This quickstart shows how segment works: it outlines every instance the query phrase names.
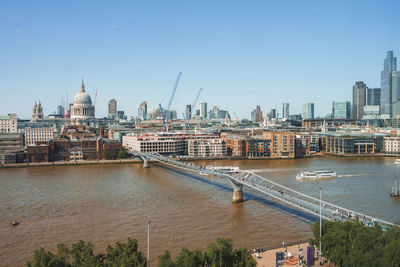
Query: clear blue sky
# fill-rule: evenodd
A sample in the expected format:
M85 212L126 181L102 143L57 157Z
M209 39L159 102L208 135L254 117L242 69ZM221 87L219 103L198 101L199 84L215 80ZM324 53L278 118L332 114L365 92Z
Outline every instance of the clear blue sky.
M393 50L396 56L400 55L399 1L286 1L282 0L270 1L183 1L162 0L158 1L3 1L0 5L0 115L15 112L22 118L29 118L35 100L41 99L46 114L51 113L68 93L70 101L79 90L81 77L85 80L87 92L94 98L96 88L98 92L96 116L106 116L108 99L115 98L118 102L118 109L126 112L128 116L137 114L139 102L146 100L150 108L158 106L161 100L166 105L178 72L184 72L172 106L181 117L185 104L192 104L199 87L205 88L198 102L208 102L209 107L215 105L234 111L241 117L250 117L251 111L258 103L264 112L276 106L280 114L282 102L290 102L290 114L300 113L302 102L315 102L316 115L324 115L330 112L332 100L340 101L351 100L352 86L355 81L362 80L370 87L380 87L380 73L387 50Z

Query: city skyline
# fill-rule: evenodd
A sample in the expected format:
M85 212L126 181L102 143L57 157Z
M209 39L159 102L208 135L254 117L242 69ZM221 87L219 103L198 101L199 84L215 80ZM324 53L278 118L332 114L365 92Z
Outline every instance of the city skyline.
M380 77L386 52L392 50L396 56L400 51L399 43L400 37L396 36L396 1L373 3L360 2L322 3L312 1L287 7L286 3L255 3L249 4L225 2L184 3L174 2L109 4L100 2L94 6L88 3L63 4L50 2L32 3L26 1L23 8L14 3L6 3L0 13L4 21L1 26L3 34L0 38L0 47L3 51L0 72L0 88L2 95L0 114L17 113L18 117L29 119L34 101L41 100L45 115L53 113L69 93L69 103L79 90L80 80L83 76L87 92L93 100L98 89L96 117L106 117L109 99L117 99L119 110L124 110L127 116L136 115L141 102L147 101L149 109L157 108L159 103L167 104L177 72L183 72L171 109L176 110L180 118L187 104L192 104L199 87L205 88L197 103L208 102L208 110L213 106L219 106L243 118L250 118L250 112L258 104L264 112L276 108L280 116L282 102L290 103L290 114L301 114L303 103L315 102L315 117L324 116L331 112L331 101L348 101L352 99L352 87L356 81L363 81L371 88L380 88ZM366 16L374 16L374 20L357 20Z

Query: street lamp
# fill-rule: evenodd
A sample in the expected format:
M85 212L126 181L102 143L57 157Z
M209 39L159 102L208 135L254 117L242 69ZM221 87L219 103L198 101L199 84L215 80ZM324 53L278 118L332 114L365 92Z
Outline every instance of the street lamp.
M147 244L147 267L150 267L150 225L151 221L149 217L147 220L148 230L147 235L148 233L147 237L148 241Z

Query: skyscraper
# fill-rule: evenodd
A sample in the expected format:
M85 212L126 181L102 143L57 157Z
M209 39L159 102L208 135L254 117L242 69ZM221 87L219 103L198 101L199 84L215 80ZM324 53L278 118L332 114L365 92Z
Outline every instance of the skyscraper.
M147 118L147 103L148 102L144 101L140 104L138 111L138 115L139 119L144 120L148 119Z
M109 99L108 106L108 115L117 115L117 101L115 99L111 99L110 101Z
M263 114L259 105L257 105L255 110L252 111L251 116L251 120L254 122L262 122L263 120Z
M64 117L65 113L64 115L64 107L62 105L58 105L57 108L56 114L59 116Z
M276 109L271 109L270 115L271 113L270 117L271 115L271 119L275 119L277 116Z
M397 118L400 118L400 71L394 71L392 74L392 117L393 119Z
M380 106L381 100L380 101L381 93L381 89L379 88L367 88L366 95L366 105L371 106Z
M282 115L282 119L283 118L287 119L288 118L290 114L289 113L289 103L283 103Z
M351 105L350 101L346 101L340 102L333 101L332 106L332 114L333 118L338 119L350 119L351 117Z
M186 105L185 114L185 119L190 119L191 117L191 105Z
M304 103L303 106L303 115L302 113L303 119L314 119L314 103Z
M353 98L352 111L353 115L352 118L358 120L362 119L362 117L364 113L364 107L366 104L366 98L367 88L366 84L362 81L357 81L353 87Z
M200 104L200 115L202 118L203 119L207 119L207 103L205 102L201 103Z
M392 113L392 72L397 70L396 67L396 61L397 61L396 57L393 57L393 51L388 51L385 59L384 60L384 67L382 72L381 73L381 86L380 109L381 117L384 118L390 118Z

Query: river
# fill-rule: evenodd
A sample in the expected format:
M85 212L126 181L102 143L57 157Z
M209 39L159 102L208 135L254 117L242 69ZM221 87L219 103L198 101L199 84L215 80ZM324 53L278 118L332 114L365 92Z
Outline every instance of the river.
M152 267L156 264L158 256L168 249L175 255L184 247L191 249L203 249L218 237L228 237L234 240L234 246L251 248L271 246L312 237L310 224L315 218L291 209L251 191L245 191L245 203L231 204L232 192L228 183L220 178L189 174L154 164L148 169L143 169L140 163L115 165L44 167L0 169L0 266L23 266L37 248L42 247L54 252L58 243L70 244L79 240L91 241L98 251L104 251L107 245L132 237L138 239L140 250L146 253L147 235L146 217L151 217L151 253ZM310 159L282 160L200 161L195 164L222 166L239 166L297 190L319 197L319 188L322 187L324 200L393 222L400 222L400 200L390 197L389 193L394 179L399 179L400 165L396 165L393 158L346 158L323 157ZM337 170L339 177L320 181L297 181L294 176L301 170ZM18 227L7 226L10 220L22 221Z

